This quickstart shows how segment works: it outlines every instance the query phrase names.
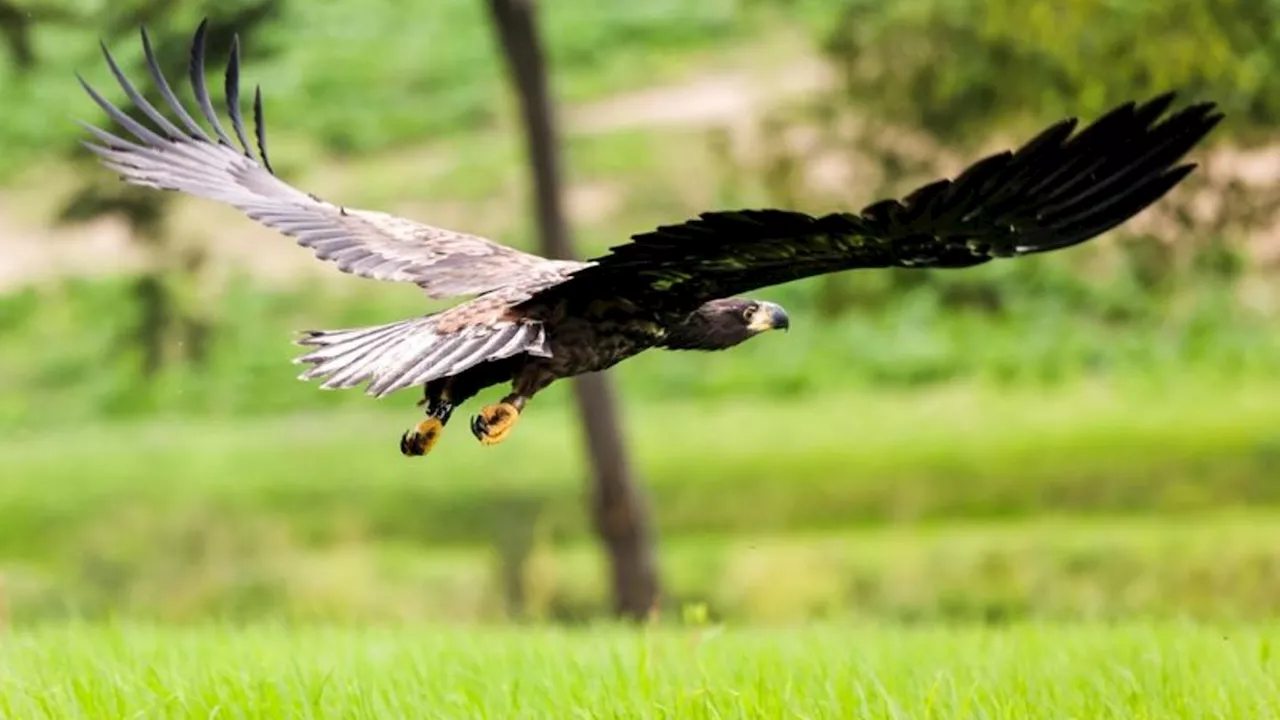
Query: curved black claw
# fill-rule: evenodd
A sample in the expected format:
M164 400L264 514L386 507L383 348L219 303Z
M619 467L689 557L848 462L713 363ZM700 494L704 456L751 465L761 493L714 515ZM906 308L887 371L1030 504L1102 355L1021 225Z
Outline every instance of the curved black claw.
M422 454L420 447L417 447L411 438L414 434L412 430L408 430L404 432L400 441L400 450L403 455L410 456L417 456Z
M478 414L473 416L470 425L473 435L478 439L483 439L488 433L488 425L482 416Z
M407 456L422 456L431 451L442 435L444 428L444 424L439 418L428 416L404 434L401 440L401 452Z

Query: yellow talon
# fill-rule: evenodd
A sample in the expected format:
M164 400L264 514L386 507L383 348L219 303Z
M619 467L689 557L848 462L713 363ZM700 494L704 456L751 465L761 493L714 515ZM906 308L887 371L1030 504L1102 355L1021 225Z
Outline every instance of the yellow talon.
M473 418L471 426L473 433L482 444L487 445L497 444L503 440L517 421L520 415L520 410L510 403L502 402L483 407L478 415Z
M433 417L427 417L421 421L411 430L405 432L401 439L400 448L402 453L407 456L422 456L429 452L439 439L444 429L444 425L440 419Z

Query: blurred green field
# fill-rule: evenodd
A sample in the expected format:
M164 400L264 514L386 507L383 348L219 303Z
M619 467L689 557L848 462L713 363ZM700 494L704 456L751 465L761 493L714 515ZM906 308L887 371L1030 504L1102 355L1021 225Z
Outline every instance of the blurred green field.
M127 8L68 7L72 20L36 23L33 68L1 64L0 240L56 243L75 233L117 235L144 260L128 268L99 253L84 278L63 281L59 267L0 296L0 610L20 627L0 645L0 716L201 715L229 702L267 714L381 716L435 709L462 716L554 716L570 701L604 715L742 716L781 711L882 716L1256 717L1276 701L1267 625L1233 626L1227 636L1176 619L1266 623L1280 614L1279 297L1266 210L1280 202L1241 187L1230 162L1272 139L1280 110L1274 1L1143 3L906 2L739 0L705 3L543 3L542 19L563 121L568 206L582 255L654 226L725 206L785 205L815 212L857 208L1068 114L1091 118L1119 101L1180 87L1184 100L1216 98L1231 118L1195 158L1207 167L1148 221L1077 250L957 272L859 272L755 292L789 307L793 329L714 357L650 353L615 369L629 445L654 516L667 620L691 603L734 625L822 621L957 625L951 632L882 625L805 630L652 631L357 631L253 625L273 619L315 623L591 621L608 611L608 577L586 515L586 465L565 382L540 395L510 440L495 449L478 446L460 415L429 459L403 459L395 444L416 415L411 391L376 404L356 391L326 393L296 379L294 332L380 322L433 309L416 290L345 278L231 211L186 201L111 205L137 213L133 226L91 211L101 226L68 228L64 208L79 187L116 187L109 174L70 157L79 128L50 118L101 119L71 73L110 88L96 38L137 70L136 22L143 18L177 66L198 17L237 18L256 2L129 3ZM325 197L533 245L522 143L482 2L283 2L245 36L245 83L262 83L275 165L285 178ZM45 625L70 618L250 623L244 630ZM774 105L743 109L733 81L754 90L759 71L777 72ZM283 280L249 266L260 254L281 259ZM712 121L680 112L706 102ZM826 89L780 100L795 85ZM1103 620L1122 625L1026 625Z
M1273 478L1280 457L1277 391L1261 384L1137 389L1101 384L1032 391L956 387L910 393L818 393L798 399L629 403L625 420L639 472L655 502L661 532L769 532L941 517L1013 517L1056 512L1159 512L1273 504L1280 500ZM416 416L410 407L399 413L338 411L269 419L181 420L75 425L0 440L5 469L0 549L17 556L53 546L58 536L118 510L142 505L161 511L186 504L214 507L225 515L274 514L300 535L328 541L354 523L384 538L431 543L474 543L516 520L544 522L556 538L582 538L588 532L581 499L586 480L578 433L563 403L531 406L519 430L499 447L481 447L459 423L428 458L406 459L396 450L400 435Z
M703 606L711 617L738 624L864 620L931 624L1110 621L1189 618L1204 621L1266 622L1280 612L1280 588L1274 568L1280 563L1280 525L1275 509L1140 517L1119 515L1091 518L1059 516L1007 521L907 523L850 531L663 536L661 553L666 590L661 608L665 617L678 617L685 605ZM354 530L337 542L317 545L290 535L268 519L226 518L213 511L183 508L159 517L114 514L75 538L78 543L43 563L5 561L3 597L13 623L120 618L189 624L213 617L236 623L270 620L347 624L390 622L493 623L520 621L578 624L602 617L610 605L607 568L594 542L553 543L539 528L513 528L487 545L443 549L383 540Z
M743 621L860 616L946 620L1178 616L1265 619L1277 610L1277 426L1276 392L1263 384L1153 387L1099 383L1033 390L955 386L903 393L833 393L792 399L630 403L625 422L653 513L671 602L706 602L715 614ZM516 616L581 621L607 608L606 577L585 516L586 481L578 434L563 400L535 408L507 442L487 449L454 427L428 458L404 459L393 445L413 413L341 410L273 418L151 420L33 431L0 441L5 483L0 486L0 533L9 601L16 618L123 615L191 620L210 614L246 618L281 616L320 619L493 619Z
M243 717L374 718L396 717L499 718L629 717L736 718L776 717L943 718L1262 718L1280 704L1272 627L1140 623L1124 625L1019 625L1002 629L916 629L898 626L819 626L802 629L656 629L639 632L606 627L577 630L386 628L364 630L275 626L168 628L141 626L35 628L10 635L0 647L0 715L27 718L80 718L97 717L202 718L229 713Z

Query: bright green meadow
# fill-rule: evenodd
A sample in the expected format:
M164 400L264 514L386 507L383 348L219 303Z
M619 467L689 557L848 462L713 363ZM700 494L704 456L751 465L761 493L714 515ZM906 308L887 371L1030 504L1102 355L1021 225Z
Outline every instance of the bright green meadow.
M236 629L206 626L177 631L141 626L34 628L9 637L0 648L0 713L14 718L401 717L480 718L743 718L776 717L837 718L1267 718L1280 702L1272 628L1136 623L1122 626L1019 625L1004 629L847 626L761 629L702 629L635 631L606 627L574 630L456 629L366 629L254 626Z

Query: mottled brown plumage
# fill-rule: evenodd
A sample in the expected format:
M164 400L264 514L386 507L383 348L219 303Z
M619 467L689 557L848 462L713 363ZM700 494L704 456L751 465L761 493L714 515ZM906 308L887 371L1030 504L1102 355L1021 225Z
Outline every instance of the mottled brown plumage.
M85 124L95 141L85 144L126 182L221 201L295 240L344 272L377 280L415 283L433 298L473 297L449 310L372 327L308 332L298 343L310 349L297 362L310 365L302 379L323 379L323 388L346 388L367 383L367 392L378 398L408 387L423 387L427 418L401 439L402 453L422 455L436 443L456 407L487 387L511 381L513 391L472 418L472 431L483 443L499 442L511 430L528 400L554 380L606 369L647 349L723 350L765 331L789 326L785 311L773 304L733 296L755 289L821 274L859 268L965 268L990 261L1071 247L1111 230L1163 196L1195 167L1178 162L1222 119L1212 103L1196 104L1166 116L1175 96L1167 93L1142 104L1125 103L1074 135L1076 120L1058 122L1016 151L998 153L972 165L956 178L927 184L903 199L879 201L858 213L834 213L818 217L782 210L716 212L640 235L589 262L556 261L519 251L491 240L382 213L339 206L292 187L275 176L267 156L261 92L254 91L253 116L257 156L250 147L240 110L238 41L233 41L224 86L234 139L222 127L204 83L205 24L201 24L192 43L191 83L201 115L214 131L212 136L183 108L157 66L145 29L141 39L151 78L181 128L140 96L104 47L106 61L128 99L155 125L151 128L124 113L80 79L89 94L131 139Z

